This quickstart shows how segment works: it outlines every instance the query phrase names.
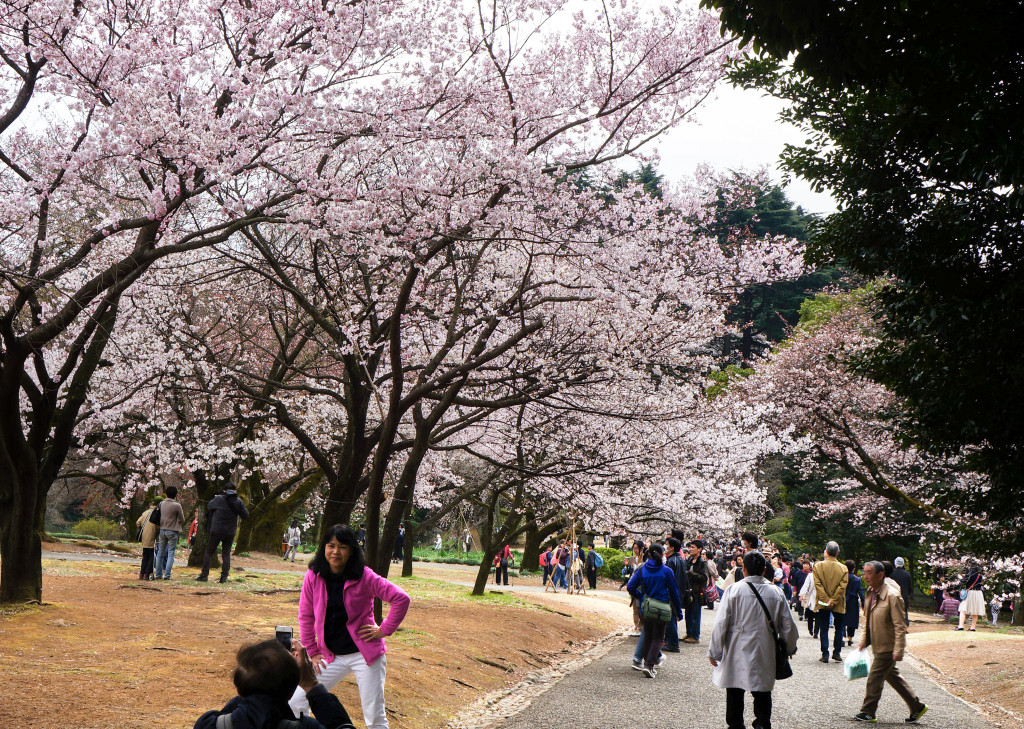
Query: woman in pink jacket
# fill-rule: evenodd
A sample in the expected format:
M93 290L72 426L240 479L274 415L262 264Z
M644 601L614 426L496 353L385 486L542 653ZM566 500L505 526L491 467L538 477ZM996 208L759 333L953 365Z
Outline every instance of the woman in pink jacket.
M351 528L340 524L328 528L304 578L299 605L300 642L308 653L322 684L330 689L352 672L358 687L366 729L384 729L389 726L385 712L384 691L386 664L384 637L392 635L402 622L411 601L407 593L365 565L362 551ZM295 715L310 714L304 691L297 689L289 703ZM391 604L387 618L378 627L373 616L374 597Z

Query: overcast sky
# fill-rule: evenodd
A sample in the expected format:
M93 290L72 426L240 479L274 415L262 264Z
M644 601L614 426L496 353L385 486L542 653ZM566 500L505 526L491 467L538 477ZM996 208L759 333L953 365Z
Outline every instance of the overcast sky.
M655 145L662 159L657 169L669 179L691 173L698 164L705 162L719 169L755 169L763 166L768 168L774 180L781 183L782 174L778 166L778 159L785 143L800 144L804 138L796 128L780 121L778 115L784 104L759 92L745 90L722 84L715 98L710 98L696 110L698 124L686 123L668 133ZM836 211L835 203L829 195L814 193L802 180L795 180L785 189L789 198L809 213L828 213Z

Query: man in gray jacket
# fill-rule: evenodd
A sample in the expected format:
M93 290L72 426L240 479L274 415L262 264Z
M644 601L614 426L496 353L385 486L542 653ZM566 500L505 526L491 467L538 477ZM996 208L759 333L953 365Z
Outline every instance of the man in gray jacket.
M226 583L230 568L230 552L237 529L237 518L247 519L249 515L248 511L235 490L229 488L209 501L207 508L205 525L208 533L208 538L201 572L196 581L207 581L212 557L219 543L221 546L221 572L220 583Z

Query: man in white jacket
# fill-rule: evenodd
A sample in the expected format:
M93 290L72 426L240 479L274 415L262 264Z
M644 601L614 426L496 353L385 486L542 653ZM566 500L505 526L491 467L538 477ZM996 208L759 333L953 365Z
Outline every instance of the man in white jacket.
M774 688L776 670L774 637L763 608L754 593L759 595L787 646L790 656L797 651L798 630L791 616L784 594L762 575L767 561L759 551L751 551L743 556L743 578L725 591L712 632L708 650L709 661L715 668L712 679L714 686L727 689L726 720L729 729L744 729L743 711L745 690L752 692L755 718L754 729L771 729L771 692Z

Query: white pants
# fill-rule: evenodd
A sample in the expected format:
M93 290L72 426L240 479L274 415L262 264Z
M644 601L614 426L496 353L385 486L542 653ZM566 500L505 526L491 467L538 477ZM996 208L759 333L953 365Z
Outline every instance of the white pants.
M358 687L365 726L369 729L388 729L388 723L385 711L384 690L386 675L386 656L382 656L369 666L358 651L344 656L336 656L334 660L324 668L319 677L319 681L329 690L353 672ZM288 703L296 717L311 714L305 691L299 686Z

